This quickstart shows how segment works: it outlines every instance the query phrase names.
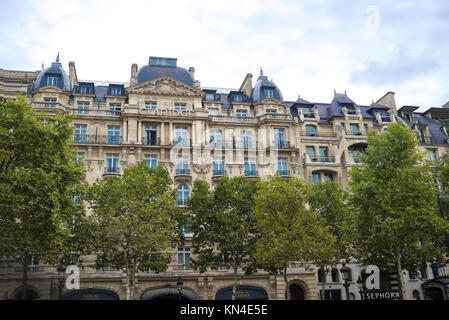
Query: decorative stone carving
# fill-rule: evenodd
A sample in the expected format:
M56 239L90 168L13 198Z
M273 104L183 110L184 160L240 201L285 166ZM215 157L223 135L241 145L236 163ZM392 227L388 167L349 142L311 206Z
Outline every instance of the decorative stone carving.
M135 86L127 88L129 93L146 94L162 95L181 96L203 96L204 94L201 90L185 84L179 81L174 79L167 76L164 76L159 78L151 80Z
M210 171L211 165L212 164L193 164L192 167L195 172L199 174L206 174Z

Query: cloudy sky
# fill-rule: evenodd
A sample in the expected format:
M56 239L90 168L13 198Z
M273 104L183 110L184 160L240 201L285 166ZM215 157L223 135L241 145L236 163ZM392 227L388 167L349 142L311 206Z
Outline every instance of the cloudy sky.
M248 72L257 78L260 69L279 86L286 100L296 100L297 96L315 102L331 102L333 91L346 92L357 104L368 104L378 99L388 91L395 91L398 105L440 106L449 100L449 0L419 1L362 1L334 0L282 1L235 0L219 1L206 0L174 1L129 0L45 1L0 0L2 15L0 22L0 69L39 70L43 61L46 68L54 60L58 51L66 70L69 61L75 61L79 80L129 81L131 64L136 63L140 66L147 64L149 56L178 57L178 66L186 67L195 66L195 78L201 81L201 86L238 88Z

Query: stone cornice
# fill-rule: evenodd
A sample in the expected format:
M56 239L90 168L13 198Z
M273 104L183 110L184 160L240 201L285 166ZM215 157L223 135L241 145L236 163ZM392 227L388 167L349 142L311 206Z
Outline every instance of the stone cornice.
M198 89L183 83L182 82L167 76L162 76L162 77L150 80L146 82L129 87L126 90L128 94L145 94L158 95L177 96L200 97L204 97L204 92Z

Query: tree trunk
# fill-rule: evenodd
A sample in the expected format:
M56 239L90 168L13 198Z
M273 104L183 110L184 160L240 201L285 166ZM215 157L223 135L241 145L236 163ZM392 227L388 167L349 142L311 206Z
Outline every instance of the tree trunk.
M405 290L405 286L403 278L402 269L400 252L398 247L397 246L395 251L396 265L396 270L398 279L400 298L402 300L406 300L407 298L406 292Z
M285 298L286 300L290 300L291 296L290 291L288 286L287 273L287 266L285 266L284 269L284 275L285 291Z
M135 272L133 271L127 270L126 273L126 300L132 300L134 299L135 279Z
M238 279L237 274L237 268L234 268L234 272L233 287L232 296L232 300L236 300L236 291Z
M23 258L23 271L22 286L21 299L24 300L26 295L27 287L27 283L28 277L27 279L28 267L28 254L29 253L25 252Z
M320 300L325 300L325 290L326 278L326 274L327 274L324 267L322 267L323 277L321 284L321 287Z

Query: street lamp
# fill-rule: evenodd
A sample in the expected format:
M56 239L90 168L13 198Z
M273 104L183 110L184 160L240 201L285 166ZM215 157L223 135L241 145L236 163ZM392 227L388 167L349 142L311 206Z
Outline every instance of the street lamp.
M348 282L352 280L351 274L351 270L350 268L345 266L345 264L343 264L343 266L340 270L342 276L342 280L344 281L343 285L345 289L346 299L347 300L349 300L349 289L350 283Z
M364 286L363 281L360 275L359 276L357 282L358 286L361 299L362 300L364 300L363 291L364 293Z
M58 266L57 270L58 274L58 288L59 300L62 300L62 296L64 284L66 268L62 263Z
M181 277L179 277L176 284L177 285L178 293L178 300L181 300L182 298L183 281L182 281Z

